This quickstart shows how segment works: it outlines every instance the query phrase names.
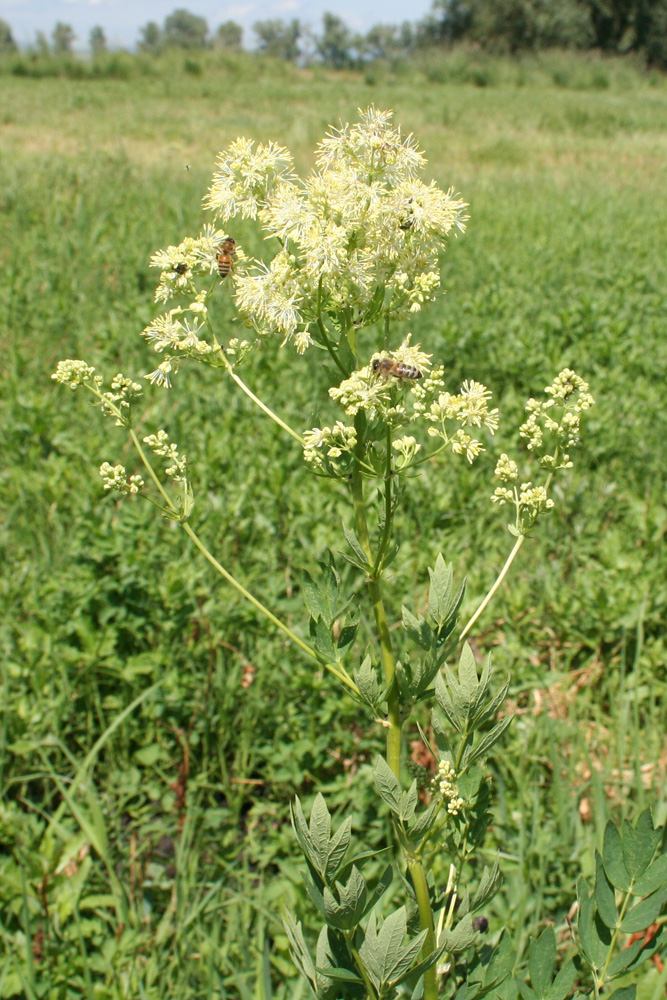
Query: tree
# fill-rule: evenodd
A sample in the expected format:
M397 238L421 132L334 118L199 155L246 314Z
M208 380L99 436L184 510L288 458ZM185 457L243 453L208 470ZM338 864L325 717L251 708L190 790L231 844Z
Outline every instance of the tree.
M379 24L371 27L361 43L361 52L366 58L375 59L385 59L396 58L407 55L414 45L413 29L410 22L403 22L402 26Z
M69 25L59 21L56 25L52 33L53 47L55 53L62 54L68 54L72 52L72 48L73 42L77 36L75 34L73 28Z
M140 39L138 46L140 50L155 54L159 51L163 43L163 34L161 29L156 22L150 21L140 29Z
M15 52L17 48L10 25L2 19L0 19L0 55Z
M50 48L48 40L44 32L40 30L36 31L35 45L38 55L42 57L48 57L50 54Z
M91 30L89 38L89 45L94 57L96 57L107 51L107 39L103 28L99 26L95 26Z
M279 18L255 22L253 30L259 41L258 48L261 54L273 56L289 61L296 61L299 56L298 40L302 34L299 20L295 19L288 23Z
M177 9L165 19L164 32L166 44L186 48L205 48L208 32L208 27L206 19L191 13L184 9Z
M342 68L350 65L354 62L351 51L355 41L350 31L341 18L327 11L323 16L323 34L317 41L317 50L323 62L336 68Z
M234 21L230 20L221 24L217 29L214 41L214 45L218 48L239 50L242 46L243 28Z
M417 41L420 46L426 46L443 44L449 45L463 38L469 30L473 21L476 5L475 0L434 0L431 12L417 27Z

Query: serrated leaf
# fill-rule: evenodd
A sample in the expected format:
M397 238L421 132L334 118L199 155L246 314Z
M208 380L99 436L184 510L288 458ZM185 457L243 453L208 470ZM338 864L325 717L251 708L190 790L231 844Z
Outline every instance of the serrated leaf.
M648 867L661 840L662 831L653 829L650 810L646 809L640 816L634 829L627 820L623 821L621 836L624 863L629 875L634 879L639 878Z
M320 858L312 842L305 819L299 798L295 795L295 799L291 806L291 815L293 828L298 842L306 858L321 877L323 871L319 869Z
M310 838L319 860L319 871L324 874L326 866L331 829L331 817L322 794L318 793L315 797L311 810L309 828Z
M312 619L316 620L323 618L326 624L330 626L333 620L329 608L322 592L313 579L307 574L302 585L302 591L305 605Z
M439 810L440 804L437 799L433 799L426 809L420 814L410 826L407 831L407 837L412 843L420 840L428 833Z
M570 995L576 979L578 971L571 959L557 974L552 984L545 994L545 1000L566 1000Z
M489 732L485 734L476 747L471 747L464 753L463 760L463 766L468 767L475 761L486 756L492 748L502 737L505 731L514 719L511 715L500 720Z
M482 873L479 886L473 897L471 904L471 912L475 912L483 907L496 894L502 883L502 877L497 860L491 869L485 866Z
M323 898L325 910L325 919L328 925L347 932L357 926L363 914L366 905L367 895L365 880L357 868L353 867L346 884L336 883L339 899L337 900L331 891L325 887L323 894Z
M410 639L426 651L430 650L434 642L433 632L427 622L422 616L416 617L404 606L402 608L402 623L404 628Z
M325 910L323 893L313 880L311 873L300 869L300 873L306 887L308 894L316 908L325 920Z
M393 877L393 869L392 865L388 865L383 872L371 893L369 894L364 913L364 916L376 904L392 883Z
M633 894L639 896L644 896L649 894L661 886L667 883L667 853L658 856L641 877L635 883L633 887Z
M544 998L551 983L557 955L555 935L553 926L547 926L537 940L532 941L529 949L528 966L532 986L540 1000Z
M625 916L621 925L621 930L625 933L634 933L645 929L653 923L660 914L667 899L667 887L663 887L634 906Z
M477 668L474 655L469 644L465 643L463 647L459 661L458 670L458 677L461 690L467 706L472 705L476 696L478 685L478 679Z
M369 564L368 559L360 542L355 533L349 529L343 524L343 532L346 540L356 559L356 561L347 556L348 560L351 561L360 568L366 571L371 568Z
M299 972L311 985L315 990L316 984L316 976L315 969L303 936L301 923L297 921L287 909L283 919L283 924L290 947L290 955Z
M330 626L328 626L322 618L315 619L311 618L309 624L309 631L313 644L320 653L328 659L335 661L337 657L336 648L333 638Z
M415 779L412 783L409 789L402 794L399 814L399 818L404 822L409 823L414 816L418 800L417 784Z
M358 670L354 672L354 678L363 700L372 708L376 714L380 711L382 700L381 690L377 680L377 675L372 663L370 655L367 655L364 659Z
M399 782L391 769L383 757L377 756L373 774L375 784L378 791L383 800L396 815L400 815L403 793Z
M613 886L623 891L627 891L631 884L631 879L624 862L622 842L619 831L612 821L608 820L604 833L602 857L606 875Z
M462 733L465 723L465 719L460 717L450 697L449 690L441 672L435 676L435 691L436 701L450 723L458 733Z
M446 951L451 952L456 954L461 952L472 945L477 938L477 932L473 927L471 914L466 914L456 925L452 930L443 930L439 941L439 945L444 945Z
M340 826L330 841L327 850L328 856L326 864L325 873L326 880L330 883L336 876L349 846L351 835L351 818L346 818Z
M471 722L480 727L489 721L495 718L502 705L504 704L510 684L509 677L507 680L494 696L485 704L474 708L471 718Z
M598 912L605 925L613 930L617 926L618 916L614 890L605 873L602 858L597 850L595 852L596 869L595 890L595 899Z
M428 614L438 625L442 625L450 614L453 583L453 571L451 566L447 566L442 555L438 553L434 568L428 568L430 583L428 598Z
M331 967L316 967L316 972L328 979L353 983L363 985L363 981L357 974L350 970L339 967L329 966Z
M400 907L397 911L386 918L378 935L378 946L381 957L382 977L382 985L394 985L402 980L410 969L420 951L427 934L426 930L422 931L411 941L404 945L407 927L405 907Z

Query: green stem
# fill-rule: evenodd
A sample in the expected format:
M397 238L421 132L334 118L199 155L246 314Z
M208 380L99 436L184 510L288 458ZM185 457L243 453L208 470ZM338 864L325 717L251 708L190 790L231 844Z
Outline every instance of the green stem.
M365 554L369 568L367 583L380 643L385 684L388 690L387 762L398 779L400 775L401 723L399 697L394 683L395 663L388 623L379 580L374 569L374 561L366 515L363 480L360 469L356 463L351 482L354 513L357 535ZM359 412L355 418L355 427L357 434L356 457L362 459L364 446L365 415Z
M225 358L227 371L232 378L243 392L271 419L303 447L304 447L304 439L286 423L257 397L235 372L229 361Z
M373 568L373 575L376 576L380 572L383 559L391 537L392 521L392 468L391 455L392 435L391 428L387 425L386 432L386 469L384 477L385 491L385 506L384 529L379 544L375 561Z
M352 942L352 932L344 932L348 948L354 960L358 970L364 982L369 1000L376 1000L377 993L369 977L362 959L358 951L354 946Z
M206 559L226 581L232 585L240 594L280 630L286 634L292 642L336 677L351 690L358 694L357 686L342 670L324 661L315 650L302 640L260 602L221 565L204 544L188 523L182 523L183 530Z
M408 865L416 897L420 919L420 927L427 930L421 954L424 958L436 949L435 931L427 881L424 869L420 861L415 858L408 858ZM424 973L424 987L423 996L424 1000L437 1000L438 992L436 967L433 966Z
M460 639L464 639L493 598L503 581L509 570L525 539L526 535L520 535L516 540L514 545L502 569L495 582L474 614L470 619L461 633Z
M326 347L335 364L346 378L350 374L340 360L337 352L329 339L325 325L318 315L317 323L320 333L323 338Z

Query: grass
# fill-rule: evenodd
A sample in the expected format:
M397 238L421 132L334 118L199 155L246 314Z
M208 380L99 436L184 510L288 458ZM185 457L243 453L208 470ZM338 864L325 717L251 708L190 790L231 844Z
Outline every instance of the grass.
M520 564L474 636L476 652L492 651L500 673L511 669L516 720L505 750L495 763L498 804L488 857L501 850L506 884L489 915L492 935L505 926L519 949L547 918L562 926L580 867L590 871L607 815L635 817L647 804L665 821L665 437L666 146L664 78L644 75L630 63L553 54L516 64L465 53L408 67L380 66L341 76L241 58L188 71L183 61L134 66L125 79L0 75L3 115L0 298L4 353L3 567L0 629L3 696L0 726L0 890L3 904L0 997L305 997L290 964L279 915L284 901L308 916L286 812L290 797L324 791L334 813L355 787L355 828L371 846L383 833L366 788L376 743L363 715L207 572L180 535L137 502L119 506L101 494L96 468L104 460L133 462L124 440L111 438L96 413L51 384L48 377L60 357L85 357L102 370L142 373L152 366L138 333L153 314L149 253L200 229L200 202L218 149L239 134L289 145L303 171L327 124L353 119L358 106L393 107L404 129L418 135L433 177L470 200L471 226L442 259L447 296L414 321L414 336L447 365L454 386L472 376L492 387L504 417L493 454L512 447L524 402L567 364L588 378L598 401L555 513L522 552ZM334 486L312 479L296 451L214 375L183 370L173 394L151 393L145 425L167 427L193 460L198 498L196 526L223 562L285 618L302 622L301 579L330 546L339 551L342 499ZM394 575L397 620L402 600L418 604L429 564L440 550L468 580L466 610L472 610L493 579L509 547L502 514L488 505L494 458L474 467L425 472L405 503ZM325 382L317 368L270 347L246 376L257 393L298 426L312 426L333 416L316 402ZM639 984L641 1000L661 996L665 978L650 969ZM252 252L262 248L249 223L236 236Z

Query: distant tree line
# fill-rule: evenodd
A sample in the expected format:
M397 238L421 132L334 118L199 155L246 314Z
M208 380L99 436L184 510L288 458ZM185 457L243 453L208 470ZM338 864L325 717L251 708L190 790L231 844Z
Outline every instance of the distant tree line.
M356 67L375 59L403 60L417 50L444 48L465 40L483 49L514 54L552 48L596 49L609 54L640 53L650 65L667 69L667 0L433 0L431 12L421 21L393 25L375 25L366 34L353 33L340 17L325 12L319 34L297 20L268 19L253 24L254 46L259 53L303 64L317 62L339 69ZM169 48L240 50L243 44L243 28L232 20L224 22L211 34L206 19L181 8L173 11L161 25L151 20L139 30L138 49L155 55ZM58 22L49 42L43 32L37 32L35 49L39 55L71 53L75 35L71 26ZM105 31L96 26L90 31L89 48L95 58L107 51ZM0 18L0 54L17 51L10 26Z

